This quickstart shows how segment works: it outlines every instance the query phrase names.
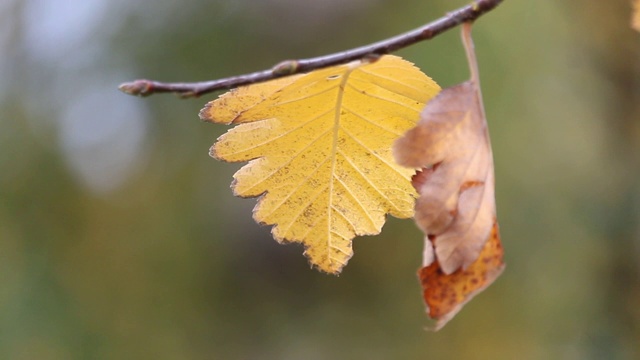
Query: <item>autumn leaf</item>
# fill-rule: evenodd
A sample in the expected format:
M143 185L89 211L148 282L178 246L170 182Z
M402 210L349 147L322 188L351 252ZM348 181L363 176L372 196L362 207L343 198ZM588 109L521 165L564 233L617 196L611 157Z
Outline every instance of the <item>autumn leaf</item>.
M430 317L437 320L436 328L440 328L455 315L466 302L493 282L503 270L502 257L503 253L499 237L494 194L494 177L493 160L487 124L479 85L477 65L470 36L470 24L464 24L463 37L472 75L471 80L443 90L424 107L417 125L395 142L394 149L395 158L401 165L420 169L411 181L420 195L416 203L415 221L425 234L425 247L423 265L419 275Z
M640 31L640 0L634 0L633 5L633 12L631 25L633 29L637 30L635 31Z
M474 82L465 83L445 89L426 106L422 113L420 123L397 141L395 148L397 162L404 166L425 169L415 179L419 184L415 218L418 225L427 235L435 236L434 244L435 254L444 272L449 275L461 267L467 267L476 260L487 239L495 218L493 163L489 139Z
M233 191L237 195L243 197L261 196L254 211L254 219L262 224L273 225L272 234L280 243L297 242L305 245L305 254L317 268L328 273L339 273L353 254L352 239L357 235L374 235L380 232L387 214L402 218L412 217L416 192L409 181L415 170L396 165L391 152L392 143L407 130L414 126L425 103L440 90L437 84L410 63L396 56L384 56L375 61L361 61L236 89L209 103L200 113L201 119L215 123L240 124L221 136L211 150L211 156L229 162L250 161L234 175Z

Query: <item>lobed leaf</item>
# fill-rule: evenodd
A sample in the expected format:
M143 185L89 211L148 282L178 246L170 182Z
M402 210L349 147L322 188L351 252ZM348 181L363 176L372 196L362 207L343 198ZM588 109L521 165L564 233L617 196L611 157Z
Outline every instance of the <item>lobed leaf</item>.
M395 164L391 152L392 143L407 130L414 126L425 103L440 90L437 84L410 63L396 56L384 56L374 62L357 62L236 89L207 104L200 114L201 119L216 123L239 124L221 137L211 149L211 155L218 159L231 162L250 161L234 175L233 191L237 195L243 197L261 196L254 211L254 219L262 224L273 225L272 233L277 242L301 242L305 247L305 254L318 269L330 273L339 273L353 254L352 239L357 235L374 235L380 232L387 214L402 218L412 217L416 192L409 181L414 171Z

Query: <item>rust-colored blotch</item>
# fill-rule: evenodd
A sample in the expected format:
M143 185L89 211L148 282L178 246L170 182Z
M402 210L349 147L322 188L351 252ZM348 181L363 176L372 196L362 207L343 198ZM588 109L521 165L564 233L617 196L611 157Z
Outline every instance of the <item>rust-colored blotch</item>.
M477 260L466 269L460 269L449 275L443 273L437 260L426 267L422 268L417 272L423 288L424 300L428 308L428 313L431 318L437 320L435 331L445 325L466 303L492 283L500 275L504 268L503 257L504 251L500 241L499 231L497 222L494 222L492 230Z

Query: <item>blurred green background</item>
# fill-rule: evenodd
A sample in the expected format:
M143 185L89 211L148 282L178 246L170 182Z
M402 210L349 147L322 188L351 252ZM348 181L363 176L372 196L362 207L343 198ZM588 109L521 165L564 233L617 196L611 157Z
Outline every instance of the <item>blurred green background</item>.
M438 333L423 331L427 321L415 273L421 262L422 236L411 220L390 219L380 236L355 239L355 255L341 276L333 277L310 270L299 245L280 246L270 238L269 229L255 224L250 216L255 200L234 198L229 188L232 174L241 165L220 163L208 157L208 148L227 128L199 122L198 110L215 95L184 101L168 94L139 99L117 92L118 83L142 77L175 82L205 80L266 68L283 59L316 56L364 44L412 29L462 5L465 1L329 0L1 0L0 15L0 359L640 359L640 34L629 29L629 1L507 1L479 20L474 31L496 163L497 205L508 267L502 277ZM457 30L399 52L445 87L462 81L469 76Z

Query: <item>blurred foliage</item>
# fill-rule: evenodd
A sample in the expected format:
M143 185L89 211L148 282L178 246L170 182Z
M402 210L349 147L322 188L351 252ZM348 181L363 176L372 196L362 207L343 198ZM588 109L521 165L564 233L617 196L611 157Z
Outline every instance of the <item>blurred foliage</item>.
M320 55L367 43L414 28L465 2L444 1L340 0L312 1L279 0L150 1L6 0L0 4L0 230L0 358L5 359L551 359L640 359L640 38L629 27L629 1L600 2L508 1L479 21L474 30L495 157L498 208L508 267L496 284L474 300L440 333L424 332L426 318L415 273L420 264L422 236L411 221L391 219L380 236L355 239L355 256L339 278L311 271L298 246L280 246L250 218L254 200L234 199L228 186L238 164L221 164L209 158L206 150L226 128L198 122L196 113L213 96L187 101L164 95L139 100L116 92L119 82L142 77L173 81L209 79L266 68L282 59ZM445 87L464 80L468 74L457 30L400 52Z

